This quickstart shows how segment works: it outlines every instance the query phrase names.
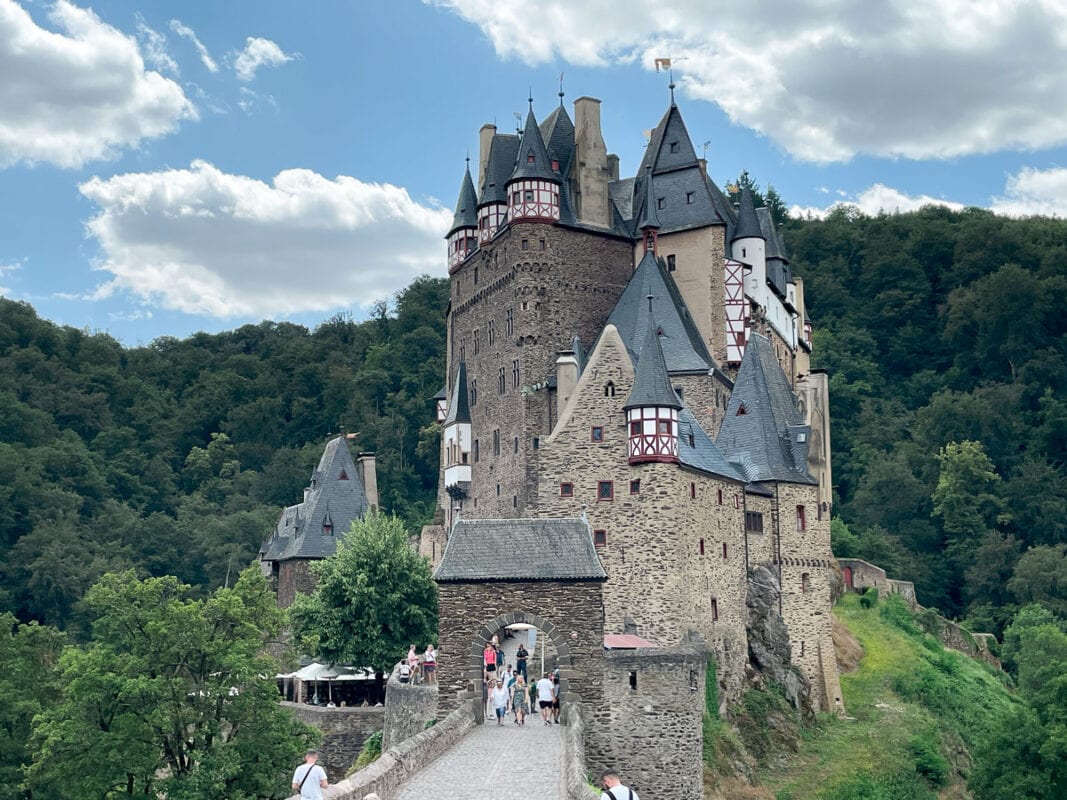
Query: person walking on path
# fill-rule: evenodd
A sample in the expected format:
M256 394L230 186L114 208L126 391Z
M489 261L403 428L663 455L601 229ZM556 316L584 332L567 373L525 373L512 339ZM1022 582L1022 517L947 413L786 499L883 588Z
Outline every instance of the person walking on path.
M529 703L528 688L525 682L523 675L520 673L516 675L516 679L511 691L511 699L512 707L515 713L515 722L517 725L524 726L526 716L529 712Z
M506 714L509 698L509 694L502 681L498 680L494 689L493 689L491 697L497 720L497 725L503 725L503 721Z
M553 695L552 714L553 721L557 724L560 724L561 706L561 694L560 677L557 670L552 676L554 691Z
M434 647L431 643L427 645L423 660L423 670L426 683L431 684L436 684L436 677L437 655Z
M318 752L314 750L308 750L305 755L305 763L298 766L294 772L292 783L292 789L304 800L322 800L323 796L322 790L328 787L327 776L322 767L317 765Z
M607 771L602 775L601 784L604 790L601 800L641 800L636 792L622 784L618 774L613 771Z
M529 654L524 645L520 641L516 654L516 671L521 674L525 680L528 680L527 667L527 661Z
M552 707L555 694L555 687L551 678L550 673L545 673L543 677L537 682L538 701L543 721L545 725L552 725L551 719Z
M491 687L496 675L496 649L492 642L487 642L483 652L483 658L484 680Z

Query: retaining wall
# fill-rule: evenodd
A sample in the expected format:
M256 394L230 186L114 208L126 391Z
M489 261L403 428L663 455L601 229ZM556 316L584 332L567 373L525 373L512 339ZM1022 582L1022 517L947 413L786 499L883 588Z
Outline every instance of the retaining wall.
M319 762L331 780L341 777L348 771L358 756L367 737L376 731L382 730L386 711L382 706L370 707L344 707L332 708L282 701L281 705L291 710L298 719L320 730L323 734L323 740L319 747Z
M382 746L383 752L401 743L424 730L428 721L436 719L438 702L438 685L422 683L418 684L399 682L399 663L393 670L387 683Z
M577 702L565 702L563 706L564 727L562 732L563 742L561 773L563 796L568 800L600 800L600 794L592 789L587 782L587 771L584 754L585 748L585 722L582 716L581 705Z

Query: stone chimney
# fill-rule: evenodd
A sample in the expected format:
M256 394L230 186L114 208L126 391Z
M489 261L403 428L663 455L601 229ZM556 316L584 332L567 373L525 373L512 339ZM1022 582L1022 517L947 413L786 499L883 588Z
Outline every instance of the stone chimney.
M609 211L608 184L609 172L607 150L601 133L600 114L600 100L582 96L575 101L576 193L576 215L579 221L586 224L607 228L611 223Z
M360 479L363 485L370 508L375 512L379 510L379 499L376 472L376 461L374 453L364 452L357 455L356 463Z
M489 157L492 140L497 130L496 126L492 124L484 124L480 129L479 134L478 181L475 188L477 192L480 192L485 179L485 174Z
M620 178L620 157L616 154L608 154L607 159L607 163L609 175L609 181L618 181Z
M558 351L556 365L557 389L556 395L557 403L556 419L560 418L575 390L578 380L578 363L576 355L573 350Z

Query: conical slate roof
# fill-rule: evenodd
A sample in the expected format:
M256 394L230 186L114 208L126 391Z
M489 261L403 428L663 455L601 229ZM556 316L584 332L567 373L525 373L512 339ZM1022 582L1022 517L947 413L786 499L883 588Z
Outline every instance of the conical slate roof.
M480 188L479 205L507 202L506 184L514 168L519 144L519 136L512 134L496 134L492 137L483 184Z
M448 405L446 418L443 425L448 426L454 424L470 423L471 419L467 386L465 362L461 361L459 365L450 401Z
M553 172L545 144L531 108L528 113L524 130L519 146L514 169L508 182L527 179L549 180L559 182L559 177Z
M754 200L751 190L748 186L744 186L741 191L740 204L738 214L738 218L731 241L747 238L758 238L765 239L754 206Z
M453 223L448 233L449 237L459 228L477 228L477 207L478 203L468 163L462 183L454 214Z
M650 318L649 323L635 373L633 388L625 406L625 410L642 407L662 407L680 409L682 405L672 386L654 321Z
M661 226L657 212L653 187L652 174L652 168L650 164L646 169L646 193L644 207L637 225L637 229L641 231L652 229L658 230Z
M817 483L806 467L809 431L787 379L778 362L769 339L753 331L747 345L726 413L716 442L728 460L751 482L778 481L809 484Z
M549 157L559 162L561 175L566 174L567 169L574 152L575 144L574 140L575 128L564 106L562 103L546 117L539 126Z

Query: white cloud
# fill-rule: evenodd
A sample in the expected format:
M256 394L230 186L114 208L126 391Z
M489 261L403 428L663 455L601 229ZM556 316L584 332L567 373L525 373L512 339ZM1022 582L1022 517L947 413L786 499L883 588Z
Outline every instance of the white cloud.
M1042 170L1027 167L1007 179L1004 196L994 198L991 207L994 212L1005 215L1014 216L1043 215L1048 216L1067 217L1067 168L1053 168Z
M143 17L138 13L136 17L137 34L145 59L153 68L162 72L168 72L174 75L180 74L179 66L167 51L167 41L165 35L148 26Z
M209 71L213 73L217 72L219 68L217 63L211 56L207 48L199 39L195 32L189 27L177 19L170 20L170 27L178 36L188 39L194 46L197 51L202 63Z
M0 262L0 279L4 278L4 276L21 269L23 264L18 262L6 264ZM13 291L8 287L0 285L0 295L10 295Z
M298 55L285 53L274 41L257 37L247 37L245 48L241 52L234 51L233 66L238 79L246 82L251 81L255 78L256 72L260 67L276 67L295 59Z
M100 212L87 223L88 232L99 242L103 255L96 267L112 275L94 294L98 299L126 290L144 301L184 312L222 317L282 315L368 304L405 287L417 274L441 272L445 253L442 237L452 220L448 210L415 202L403 188L340 176L331 180L306 169L280 171L270 184L244 176L224 173L209 163L195 160L187 169L94 178L80 185L81 193L99 206Z
M802 218L810 217L823 218L833 209L840 206L852 207L869 216L875 216L881 213L894 214L915 211L925 206L936 205L958 211L964 208L964 204L926 195L912 196L880 183L876 183L857 195L855 199L837 202L827 207L805 207L797 205L791 207L789 212L791 216Z
M240 98L237 102L238 107L247 114L251 114L257 107L265 105L275 110L278 110L278 104L275 98L271 94L257 92L247 87L242 86L240 89Z
M23 8L11 0L0 0L0 168L20 162L47 162L66 168L78 167L91 160L113 157L120 149L173 132L182 119L195 119L198 113L178 84L154 71L147 71L136 40L101 21L93 12L60 0L51 9L47 17L59 32L40 28Z
M530 0L524 3L502 3L497 0L423 0L451 10L482 29L500 55L536 64L559 58L582 65L610 65L638 59L650 70L656 57L672 56L681 87L691 96L716 103L736 122L765 134L798 159L818 162L847 160L857 153L915 158L940 158L1010 149L1035 149L1067 143L1067 95L1062 77L1067 71L1067 4L1059 0L931 0L921 3L880 0L631 0Z

